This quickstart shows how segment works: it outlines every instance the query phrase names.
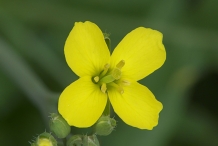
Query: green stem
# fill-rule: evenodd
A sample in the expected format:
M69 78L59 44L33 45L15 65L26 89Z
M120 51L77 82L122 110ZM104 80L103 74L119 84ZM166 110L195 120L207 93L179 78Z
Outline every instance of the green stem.
M105 33L104 34L104 38L110 52L111 52L111 41L109 37L109 34ZM110 102L108 99L107 102L105 109L103 113L103 115L108 116L110 116ZM109 80L113 79L114 81L114 79L111 75L110 77L111 79ZM103 78L102 80L104 80ZM107 76L106 77L107 79Z
M61 140L63 141L63 145L66 146L67 146L67 140L68 139L64 138Z
M103 113L103 115L108 116L110 116L110 101L108 99L107 102L105 109Z

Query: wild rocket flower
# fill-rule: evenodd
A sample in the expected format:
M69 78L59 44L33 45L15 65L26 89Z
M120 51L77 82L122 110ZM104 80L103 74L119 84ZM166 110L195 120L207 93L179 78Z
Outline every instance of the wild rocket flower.
M166 54L164 46L162 43L162 34L158 31L143 27L139 27L127 34L114 50L111 56L105 41L103 34L97 25L89 21L85 22L76 22L66 41L64 49L66 60L69 66L75 74L79 76L79 79L67 86L60 96L58 106L59 113L61 114L70 125L78 127L90 127L100 118L106 106L107 100L109 100L115 112L126 124L142 129L151 129L158 124L159 113L162 109L162 104L158 101L155 98L151 91L143 85L137 82L150 74L163 65L166 58Z

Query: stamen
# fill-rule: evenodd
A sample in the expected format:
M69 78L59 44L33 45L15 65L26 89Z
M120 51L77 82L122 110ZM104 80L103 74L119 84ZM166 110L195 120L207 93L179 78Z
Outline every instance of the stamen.
M119 89L118 87L118 91L122 94L124 93L124 91L122 87L120 87Z
M95 76L94 79L95 82L97 83L99 80L99 76Z
M122 60L115 66L120 69L125 65L125 61L123 60Z
M104 70L103 71L100 75L100 77L104 76L107 72L110 66L110 64L105 64L104 66Z
M127 80L122 80L122 83L125 85L130 85L131 83Z
M106 93L107 87L105 83L103 83L101 87L101 91L104 93Z
M122 94L124 93L124 91L122 87L117 84L113 82L109 84L111 85L111 86L116 88L118 91L119 92Z

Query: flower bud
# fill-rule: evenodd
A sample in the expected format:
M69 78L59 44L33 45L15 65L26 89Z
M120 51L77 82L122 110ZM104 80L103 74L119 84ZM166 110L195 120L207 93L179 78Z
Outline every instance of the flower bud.
M116 125L116 120L107 116L101 116L103 117L99 117L101 118L96 122L95 129L96 134L99 135L105 136L110 134L114 129Z
M67 146L82 146L83 145L82 138L84 136L80 135L74 135L68 139L67 142Z
M45 132L41 134L37 137L35 144L32 145L31 143L31 146L57 146L57 141L55 139L50 133Z
M51 117L49 124L50 130L59 138L65 138L70 132L71 128L64 118L60 115L56 113L52 113L50 117Z
M99 142L96 135L89 136L85 135L83 138L83 146L100 146Z

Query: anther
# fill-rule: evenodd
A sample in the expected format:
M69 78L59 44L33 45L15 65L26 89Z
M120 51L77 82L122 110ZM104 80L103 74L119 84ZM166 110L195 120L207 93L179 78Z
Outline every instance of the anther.
M130 85L131 83L130 82L126 80L122 80L122 83L125 85Z
M122 95L124 92L123 88L121 87L119 87L118 90Z
M105 64L104 66L104 70L103 71L100 75L100 77L104 76L107 72L110 66L110 64Z
M99 80L99 76L95 76L94 79L95 82L97 83Z
M110 83L111 86L117 89L120 94L123 94L124 92L123 88L119 85L113 82L114 83Z
M101 87L101 91L104 93L106 93L107 87L105 83L103 83Z
M123 60L122 60L115 66L120 69L125 65L125 61Z

